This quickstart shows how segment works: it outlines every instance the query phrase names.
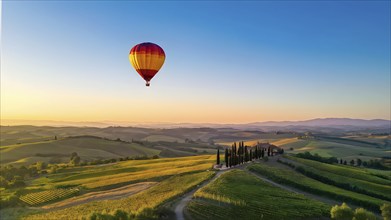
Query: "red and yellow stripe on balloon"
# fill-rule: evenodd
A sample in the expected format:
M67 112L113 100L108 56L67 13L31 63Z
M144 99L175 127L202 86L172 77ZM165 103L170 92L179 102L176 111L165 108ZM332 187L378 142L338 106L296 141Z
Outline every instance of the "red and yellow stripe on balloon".
M135 46L130 50L129 57L130 62L135 69L140 75L147 83L147 86L149 86L149 82L156 74L162 66L165 60L165 53L161 47L153 43L145 42L147 43L142 43Z

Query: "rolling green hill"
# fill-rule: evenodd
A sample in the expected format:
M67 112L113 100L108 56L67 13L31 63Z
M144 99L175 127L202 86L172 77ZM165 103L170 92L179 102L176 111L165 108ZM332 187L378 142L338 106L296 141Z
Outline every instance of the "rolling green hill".
M249 166L249 170L251 171L265 176L279 183L289 185L302 190L341 201L353 203L353 204L364 207L373 211L379 211L379 206L387 202L386 201L363 194L344 189L331 185L329 185L303 175L289 168L281 168L270 165L266 163L260 163Z
M343 158L347 160L359 158L366 160L376 158L380 158L388 154L389 148L380 147L375 144L365 143L359 142L354 140L335 138L328 137L330 138L312 139L298 139L285 144L279 145L286 150L291 153L298 153L307 151L313 154L317 153L321 156L326 157L332 157ZM290 150L292 147L293 151Z
M82 160L108 159L124 157L159 155L161 157L168 157L189 156L215 153L216 145L229 146L235 141L243 141L250 146L260 142L269 142L280 146L290 153L297 153L307 151L327 157L332 156L349 160L359 158L363 160L377 159L390 154L389 136L383 135L357 134L353 135L349 133L334 136L324 133L307 136L294 132L265 132L253 130L241 130L229 128L173 128L169 129L124 127L109 127L105 128L83 127L17 126L1 126L0 151L2 155L0 163L31 164L37 161L52 162L67 162L70 152L76 152L80 155ZM119 139L123 141L113 141Z
M1 147L1 163L30 164L39 161L52 162L50 161L67 162L69 161L70 153L75 152L81 157L81 160L107 159L124 157L129 156L147 156L158 155L160 151L140 145L136 143L128 143L120 141L107 140L102 138L89 136L78 137L66 138L58 140L51 140L32 143L18 144L10 145Z
M194 157L139 160L124 161L106 166L101 166L67 167L60 170L56 173L49 174L33 180L27 183L27 186L14 189L3 190L1 196L2 197L18 191L17 195L20 203L29 206L35 207L44 205L55 204L60 201L70 206L57 211L37 208L31 209L24 206L0 209L0 215L6 219L20 219L23 215L27 219L76 219L85 218L94 212L100 213L104 210L111 212L117 209L121 209L134 215L145 215L152 216L158 207L189 190L214 175L214 171L209 171L212 167L215 157L213 156L194 156ZM138 193L130 195L116 193L122 189L136 184L140 186L149 185L150 187L142 187ZM82 203L75 202L93 193L93 195L109 196L114 193L116 196L108 200L96 200L92 198ZM70 200L65 201L69 196L73 196Z
M328 215L329 206L321 202L309 199L302 195L289 192L265 182L244 171L238 170L233 170L221 175L220 178L197 191L194 195L195 199L191 201L188 207L192 219L277 219L297 219L314 218Z

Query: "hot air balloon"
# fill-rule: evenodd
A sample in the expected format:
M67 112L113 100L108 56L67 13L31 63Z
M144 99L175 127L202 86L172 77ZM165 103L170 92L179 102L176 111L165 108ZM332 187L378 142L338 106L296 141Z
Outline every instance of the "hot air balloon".
M146 86L150 86L150 81L156 74L162 66L165 60L165 54L162 48L156 44L148 42L144 42L146 43L137 44L130 50L129 57L130 62L134 68L139 74L146 82Z

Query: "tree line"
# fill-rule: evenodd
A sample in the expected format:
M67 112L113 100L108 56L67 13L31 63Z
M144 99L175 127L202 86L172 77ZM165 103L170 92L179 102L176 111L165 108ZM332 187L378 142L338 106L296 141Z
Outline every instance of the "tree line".
M0 166L0 188L14 188L23 187L26 185L25 182L28 179L38 177L43 174L53 173L57 173L62 169L66 168L70 166L82 166L103 164L114 163L118 161L136 160L157 159L160 157L156 155L150 157L146 156L138 156L130 157L130 156L117 159L113 158L103 160L99 159L88 162L81 162L81 159L77 152L72 152L68 163L60 164L49 164L42 161L37 162L28 166L23 165L19 167L14 166L10 164L5 166Z
M282 154L285 151L281 148L277 148L276 146L268 144L264 144L268 147L262 147L262 144L258 143L256 145L252 147L245 145L243 141L237 143L235 142L233 143L230 148L226 148L224 154L225 163L226 167L230 167L242 164L256 159L265 158L265 156L272 156L276 153L272 150L273 147L278 149L278 153ZM218 148L216 158L216 164L220 165L220 151Z
M334 157L323 157L316 153L312 155L310 152L307 151L303 153L298 153L297 152L296 157L313 160L324 163L333 164L338 164L356 166L360 167L361 166L368 168L380 169L385 170L390 170L390 168L384 165L384 163L382 160L372 159L368 161L364 161L359 158L355 159L357 160L351 159L348 163L348 161L341 158L338 161L338 158Z

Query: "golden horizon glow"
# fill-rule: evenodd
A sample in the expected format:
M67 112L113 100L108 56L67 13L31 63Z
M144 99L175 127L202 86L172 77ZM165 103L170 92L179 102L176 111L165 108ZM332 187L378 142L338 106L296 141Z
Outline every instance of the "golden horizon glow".
M362 111L354 111L360 106L352 105L343 109L328 104L307 106L299 103L266 99L261 105L249 100L244 100L234 105L227 99L202 98L189 100L170 96L165 100L158 99L158 95L148 90L143 91L151 96L150 100L141 98L146 94L140 94L132 101L123 100L120 96L102 94L96 95L74 91L68 92L56 90L50 92L35 90L26 85L19 85L11 88L2 85L1 104L1 120L44 120L78 122L83 121L112 121L146 123L157 123L161 122L174 123L218 123L222 124L233 123L247 123L263 121L290 121L307 120L315 118L339 118L382 119L390 119L388 115L381 111L373 112L371 105L367 106L367 111L363 111L365 106L360 107ZM376 113L381 117L372 117Z

